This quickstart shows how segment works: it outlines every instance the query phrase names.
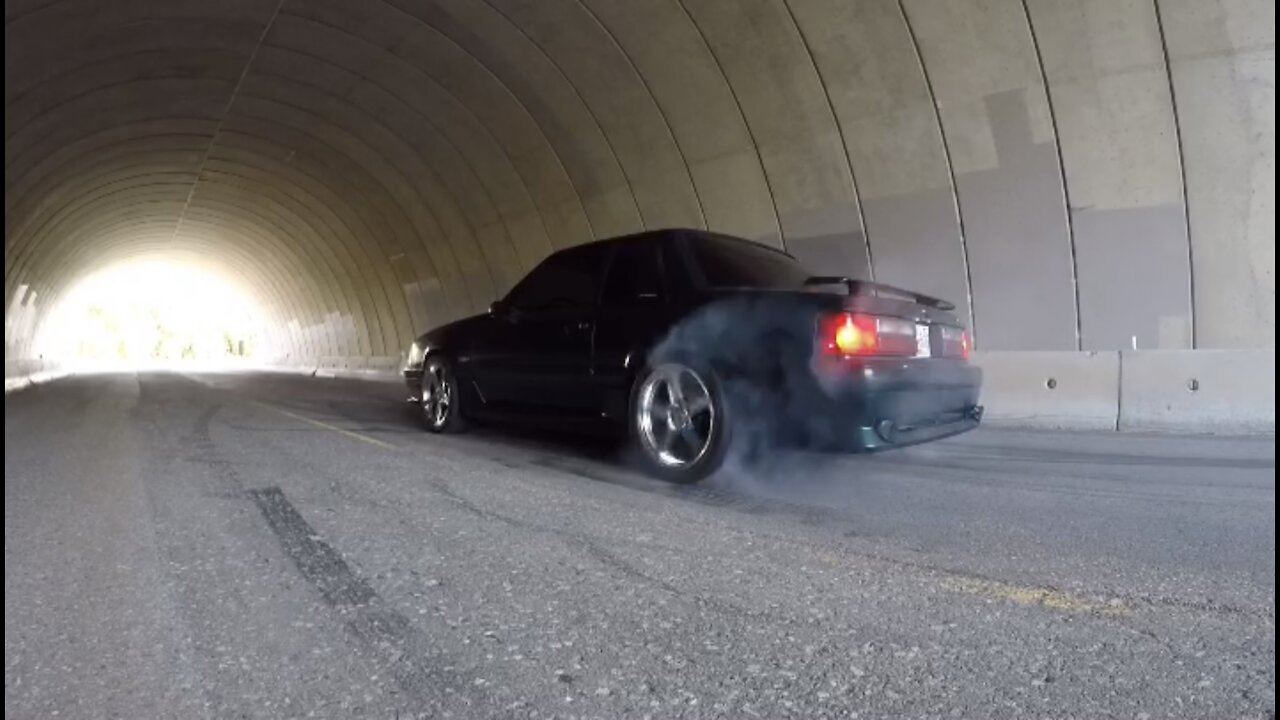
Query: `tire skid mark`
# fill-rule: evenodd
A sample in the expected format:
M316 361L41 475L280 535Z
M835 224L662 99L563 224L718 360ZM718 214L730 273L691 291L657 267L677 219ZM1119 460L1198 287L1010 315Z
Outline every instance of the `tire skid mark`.
M211 424L227 405L214 402L195 418L185 439L197 451L183 460L211 468L216 478L215 485L205 495L222 498L249 499L260 509L269 527L298 571L319 593L326 605L338 612L344 628L372 657L375 663L382 665L417 705L431 708L488 706L481 691L452 667L408 618L391 607L346 563L341 554L315 532L277 485L249 490L235 463L223 458L211 432ZM431 717L435 714L411 714L401 718Z
M448 664L425 635L412 624L410 620L382 599L369 583L352 569L335 549L318 535L285 496L278 486L248 490L248 495L259 509L287 555L294 563L300 573L319 593L326 604L339 613L348 632L387 665L399 684L418 701L431 707L439 707L441 703L486 704L479 692ZM466 696L453 695L466 687Z

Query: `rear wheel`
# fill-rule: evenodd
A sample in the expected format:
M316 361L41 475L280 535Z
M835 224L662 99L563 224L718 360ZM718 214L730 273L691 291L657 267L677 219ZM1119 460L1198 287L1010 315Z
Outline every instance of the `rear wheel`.
M729 425L723 398L714 377L709 373L678 362L669 362L655 366L644 373L635 387L631 406L631 433L649 472L670 481L684 483L696 482L710 475L722 464L729 442Z
M465 422L461 414L461 397L455 376L450 365L445 359L438 357L431 357L426 362L421 382L421 417L426 429L435 433L456 433L465 429Z

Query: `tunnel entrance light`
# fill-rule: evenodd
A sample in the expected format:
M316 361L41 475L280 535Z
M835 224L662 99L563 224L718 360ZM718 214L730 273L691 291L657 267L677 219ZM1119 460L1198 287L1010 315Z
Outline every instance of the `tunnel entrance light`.
M119 264L93 274L65 293L41 324L36 337L36 351L45 358L79 368L113 369L194 364L228 366L266 353L260 312L248 295L222 277L193 266L159 261Z

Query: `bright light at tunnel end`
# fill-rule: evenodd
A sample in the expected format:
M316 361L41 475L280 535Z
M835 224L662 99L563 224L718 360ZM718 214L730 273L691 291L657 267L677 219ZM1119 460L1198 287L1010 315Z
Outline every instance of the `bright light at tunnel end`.
M130 370L149 368L229 368L248 365L253 359L271 356L262 312L250 293L235 281L192 265L159 260L147 260L112 265L87 276L64 293L36 330L35 351L42 357L73 371Z

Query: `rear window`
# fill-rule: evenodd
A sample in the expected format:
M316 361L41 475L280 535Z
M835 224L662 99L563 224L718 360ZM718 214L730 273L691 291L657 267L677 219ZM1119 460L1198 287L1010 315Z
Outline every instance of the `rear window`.
M725 237L709 236L693 236L690 243L693 256L698 269L708 286L715 288L800 288L810 275L795 259L778 252L748 241Z

